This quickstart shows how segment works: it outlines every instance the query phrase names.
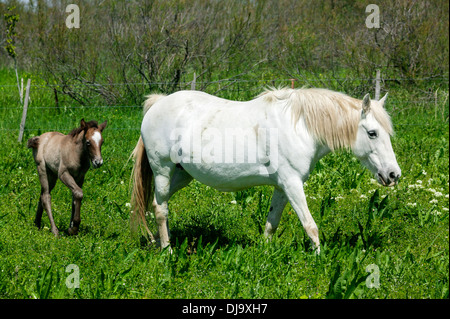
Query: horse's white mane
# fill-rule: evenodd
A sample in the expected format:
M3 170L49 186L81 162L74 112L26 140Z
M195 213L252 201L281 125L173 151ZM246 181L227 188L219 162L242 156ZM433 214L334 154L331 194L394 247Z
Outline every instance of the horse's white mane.
M287 107L291 109L292 119L295 124L302 118L303 118L310 133L316 138L322 141L332 150L343 148L350 148L355 143L359 122L361 117L362 101L351 97L345 94L325 89L315 88L290 89L290 88L275 89L271 88L266 90L258 96L263 98L266 102L271 103L281 102ZM392 123L389 116L381 104L374 100L371 100L370 110L375 118L380 124L389 134L393 133Z

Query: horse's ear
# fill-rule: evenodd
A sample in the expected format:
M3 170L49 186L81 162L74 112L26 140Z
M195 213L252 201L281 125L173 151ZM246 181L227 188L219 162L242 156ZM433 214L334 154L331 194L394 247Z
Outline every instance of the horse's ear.
M86 131L87 130L83 129L77 134L79 135L76 135L76 140L80 142L84 140L83 139L85 136Z
M80 128L83 129L86 125L86 123L84 119L85 118L81 119L80 124Z
M386 93L383 98L382 97L379 101L384 108L385 101L388 95L388 93Z
M102 131L104 131L102 130L106 127L107 123L107 120L106 120L101 124L99 126L99 130Z
M362 104L362 117L364 117L366 115L370 112L370 97L369 93L364 96Z

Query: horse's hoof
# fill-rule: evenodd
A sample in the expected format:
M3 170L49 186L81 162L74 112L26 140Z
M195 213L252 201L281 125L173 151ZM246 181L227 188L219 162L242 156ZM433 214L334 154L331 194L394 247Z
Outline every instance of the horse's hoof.
M78 229L73 227L72 227L68 229L68 234L72 236L75 235L77 235L78 231Z

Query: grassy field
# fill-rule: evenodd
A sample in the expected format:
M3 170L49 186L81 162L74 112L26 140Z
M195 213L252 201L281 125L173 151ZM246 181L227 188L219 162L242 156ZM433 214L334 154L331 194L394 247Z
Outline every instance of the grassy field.
M169 205L173 253L163 252L131 236L129 227L130 199L129 181L132 163L127 160L138 139L141 114L140 108L66 108L70 101L61 100L59 108L38 108L54 106L52 92L38 87L32 89L24 142L16 142L21 115L13 73L2 70L0 83L0 92L0 298L449 298L449 149L448 102L440 109L430 108L419 111L409 109L401 102L408 94L391 92L387 103L392 115L396 133L392 141L403 176L396 188L382 188L349 152L339 152L329 155L318 163L305 188L310 209L319 228L322 251L318 257L310 249L310 243L296 215L288 204L285 210L276 237L268 244L261 235L270 203L272 188L259 187L236 193L220 193L195 181L174 196ZM72 237L65 235L70 220L71 198L69 190L59 182L52 193L52 207L56 224L63 234L56 239L49 230L49 220L44 213L42 230L38 230L33 223L40 187L32 155L25 142L30 137L54 128L66 133L76 126L83 117L87 120L109 121L104 133L103 157L106 162L101 168L87 172L81 214L82 221L79 235ZM72 279L79 274L79 288L74 288ZM243 95L233 98L248 99Z

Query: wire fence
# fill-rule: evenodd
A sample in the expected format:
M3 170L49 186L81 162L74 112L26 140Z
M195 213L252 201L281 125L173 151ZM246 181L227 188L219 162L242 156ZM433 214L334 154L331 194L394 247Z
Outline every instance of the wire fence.
M216 84L223 85L222 91L231 92L242 91L248 88L256 92L260 92L269 87L286 86L295 87L310 86L315 87L315 84L324 84L334 82L344 83L361 81L372 84L374 88L377 81L383 85L383 91L386 91L386 82L393 81L397 82L408 81L424 81L429 82L438 81L442 83L448 83L450 78L444 77L435 77L410 79L404 78L366 78L362 77L356 78L332 77L334 78L304 78L298 79L286 78L266 80L246 79L225 79L213 81L185 81L179 83L179 88L186 89L208 86ZM448 124L448 91L442 90L438 98L438 91L422 90L422 92L417 93L413 99L405 100L401 100L401 105L411 105L411 108L421 105L432 105L435 109L435 117L442 117L443 123ZM135 113L140 114L141 105L73 105L67 102L63 105L43 105L31 103L27 112L38 112L37 116L42 115L46 110L62 112L66 112L71 111L75 112L80 111L88 112L91 110L111 111L117 109L138 111ZM92 86L99 87L142 86L143 87L154 85L169 85L171 82L130 82L128 83L86 83L81 86L86 87ZM36 93L36 90L53 90L63 87L63 84L31 84L32 97L42 95L42 93ZM35 127L29 127L25 126L24 131L52 131L61 130L60 125L53 125L49 123L50 125ZM19 125L12 119L5 125L0 123L0 131L6 131L10 132L19 131ZM0 112L11 111L18 114L22 111L23 106L18 103L14 106L6 105L0 105ZM109 130L135 131L140 130L140 122L135 122L136 126L130 127L109 127ZM394 123L394 126L423 126L432 125L429 123ZM2 84L0 90L13 92L17 86L12 84ZM390 104L400 103L400 101L395 101L395 97L390 96ZM251 85L243 88L239 88L240 84Z
M297 82L319 82L342 81L375 81L377 78L365 77L356 77L352 78L342 77L335 77L331 78L285 78L261 80L262 79L224 79L209 81L196 81L196 84L202 84L207 85L225 83L250 83L273 82L290 82L293 80ZM144 86L153 85L169 85L174 82L163 81L155 82L137 82L115 83L84 83L79 86L119 86L140 85ZM449 82L449 77L436 76L438 77L408 78L383 78L380 80L387 82L392 81L401 82L408 81L406 82L417 81L440 81ZM31 84L31 87L36 88L48 89L64 87L66 84ZM192 84L192 81L181 81L177 83L182 86L187 86ZM17 87L17 84L0 84L0 87Z

